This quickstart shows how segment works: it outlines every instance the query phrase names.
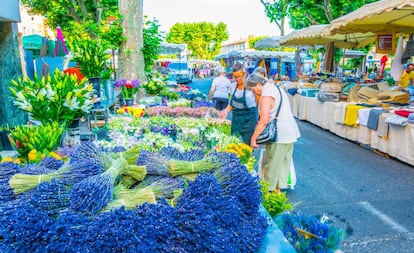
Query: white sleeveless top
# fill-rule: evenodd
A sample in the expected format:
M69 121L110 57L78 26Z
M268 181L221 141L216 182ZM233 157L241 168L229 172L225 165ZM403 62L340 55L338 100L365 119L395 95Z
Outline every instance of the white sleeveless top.
M291 109L287 94L282 87L279 86L282 97L282 103L277 122L278 138L277 143L282 143L287 144L296 142L300 136L300 132L293 115ZM262 93L261 97L269 96L275 98L274 106L271 110L270 120L274 119L276 115L280 101L280 94L275 84L268 82L263 87Z

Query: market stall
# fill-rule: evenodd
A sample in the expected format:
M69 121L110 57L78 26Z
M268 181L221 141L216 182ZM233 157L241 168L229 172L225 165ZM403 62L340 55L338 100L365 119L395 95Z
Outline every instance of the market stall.
M269 51L261 50L259 51L233 51L225 53L218 55L215 59L220 61L227 69L227 72L231 72L230 70L232 65L236 62L242 62L249 73L253 72L254 68L258 66L266 67L268 71L268 76L274 79L277 79L279 75L288 77L292 79L296 74L294 71L294 60L295 54L294 52L274 51ZM281 63L280 66L281 69L279 69L279 62Z
M405 0L383 0L368 4L367 4L358 9L332 21L330 25L330 31L339 34L345 34L355 32L368 32L372 33L386 31L392 31L409 34L413 32L414 24L414 2Z
M388 109L387 113L384 113L379 116L378 122L382 122L384 128L380 129L374 130L365 125L358 123L352 126L344 124L338 117L344 113L347 105L354 105L358 102L348 102L344 101L334 102L330 101L322 102L315 97L308 97L297 94L295 95L290 95L290 101L293 113L298 119L308 121L339 136L366 146L385 154L396 158L402 161L414 166L414 153L410 151L414 150L414 122L408 123L408 118L405 117L406 124L400 125L393 123L385 123L386 119L393 115L394 111L403 109L414 112L414 106L395 106ZM374 107L364 107L370 112ZM404 121L404 118L399 118Z
M282 38L279 42L280 45L288 46L289 45L324 45L331 42L334 42L335 46L342 48L353 48L362 47L374 41L375 37L375 34L371 32L358 32L342 34L337 34L331 31L331 26L327 24L321 25L315 25L311 26L298 30L292 32Z

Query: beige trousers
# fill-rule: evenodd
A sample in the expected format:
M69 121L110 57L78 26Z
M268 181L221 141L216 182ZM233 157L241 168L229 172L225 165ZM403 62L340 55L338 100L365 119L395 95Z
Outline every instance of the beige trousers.
M275 190L277 186L280 189L284 189L288 188L288 181L289 175L292 159L294 143L289 144L285 144L273 143L275 144L266 145L266 151L261 153L260 175L269 185L268 190L271 191Z

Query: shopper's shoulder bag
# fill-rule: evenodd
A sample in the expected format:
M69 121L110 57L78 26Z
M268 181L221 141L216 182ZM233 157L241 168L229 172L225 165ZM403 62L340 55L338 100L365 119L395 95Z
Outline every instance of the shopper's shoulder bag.
M275 142L278 140L277 133L277 118L278 118L282 103L282 95L279 86L276 86L279 92L280 96L280 100L277 112L274 120L270 121L266 126L266 127L261 134L257 137L256 142L257 144L262 145L270 144Z

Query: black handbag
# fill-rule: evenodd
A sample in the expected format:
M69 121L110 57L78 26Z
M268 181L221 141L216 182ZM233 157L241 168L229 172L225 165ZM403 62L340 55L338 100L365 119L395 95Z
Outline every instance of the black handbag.
M282 95L279 86L276 86L279 92L280 96L280 100L277 112L274 120L270 121L266 126L266 127L262 132L257 138L256 140L256 144L263 145L270 144L275 142L278 140L277 133L277 119L281 108L282 102Z

